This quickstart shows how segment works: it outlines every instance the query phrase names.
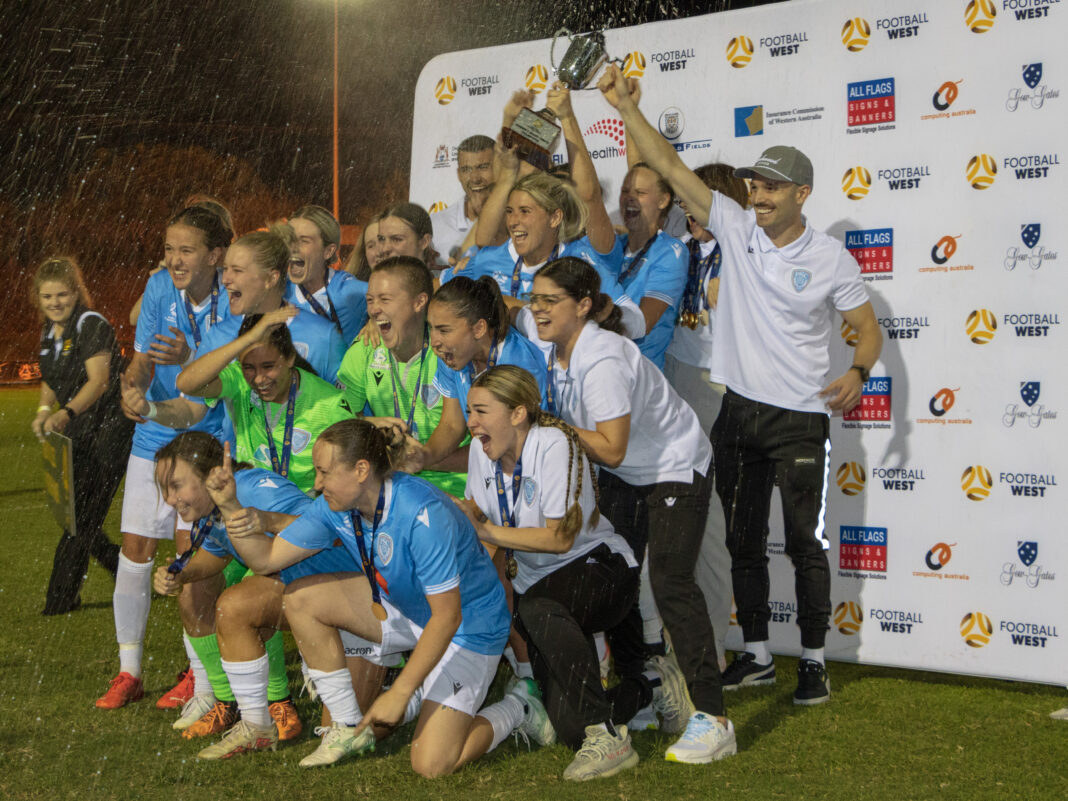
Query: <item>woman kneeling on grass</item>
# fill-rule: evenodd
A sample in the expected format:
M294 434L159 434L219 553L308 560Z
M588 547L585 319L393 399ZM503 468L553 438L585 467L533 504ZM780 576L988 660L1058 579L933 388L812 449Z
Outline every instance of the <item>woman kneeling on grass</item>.
M469 522L450 497L421 479L391 470L401 440L363 420L345 420L331 426L317 439L313 454L319 498L275 539L252 535L242 550L257 573L278 570L340 539L344 547L363 565L363 575L353 572L305 577L286 588L285 613L320 695L333 720L317 749L300 763L306 767L331 764L374 748L373 726L395 727L421 694L421 709L412 744L412 768L426 778L449 774L503 740L516 723L494 723L497 714L475 716L492 680L509 632L509 620L502 587L493 566ZM376 660L410 649L412 655L392 686L361 713L348 673L339 628L365 640ZM543 711L524 685L500 705L512 706L521 695L519 723Z

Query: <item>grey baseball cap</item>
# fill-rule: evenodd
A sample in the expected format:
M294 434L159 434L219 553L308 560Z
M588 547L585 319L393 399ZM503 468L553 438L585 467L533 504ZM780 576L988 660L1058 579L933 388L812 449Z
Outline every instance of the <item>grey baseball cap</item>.
M807 156L798 149L788 146L773 146L766 149L752 167L743 167L735 170L734 175L741 178L763 177L775 181L786 181L800 185L813 186L813 170L811 162Z

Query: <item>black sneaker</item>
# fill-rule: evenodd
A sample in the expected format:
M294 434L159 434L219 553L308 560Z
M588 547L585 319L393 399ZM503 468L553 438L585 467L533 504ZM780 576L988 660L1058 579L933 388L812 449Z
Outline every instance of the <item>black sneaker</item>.
M754 655L748 652L740 652L722 674L723 690L735 690L741 687L771 685L775 684L776 679L774 662L763 665L756 663Z
M800 659L798 666L798 682L794 697L794 703L798 705L816 705L828 701L830 697L830 681L824 665L819 662L808 659Z

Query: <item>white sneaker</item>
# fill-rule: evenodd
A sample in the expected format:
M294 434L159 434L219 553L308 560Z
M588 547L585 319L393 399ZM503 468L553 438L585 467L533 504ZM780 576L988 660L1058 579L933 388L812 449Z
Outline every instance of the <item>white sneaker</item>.
M612 776L626 769L635 767L639 760L638 754L633 750L628 730L625 726L617 726L617 735L610 734L604 724L590 725L585 728L586 735L581 748L563 774L564 780L581 781Z
M665 732L675 734L685 730L691 717L696 711L690 698L684 677L673 656L656 656L647 661L646 668L655 672L661 677L661 685L654 689L652 705L662 718L662 728Z
M375 749L375 737L369 726L363 729L356 735L356 726L346 726L335 722L329 727L317 727L314 732L322 738L318 748L298 763L302 767L311 767L331 765L351 756L356 756Z
M1054 712L1050 713L1049 717L1056 720L1068 720L1068 707L1064 707Z
M227 759L243 753L265 750L274 751L277 747L279 736L273 720L268 726L257 726L245 720L239 720L237 724L229 730L219 742L205 748L198 753L197 758L207 760Z
M545 708L540 698L540 691L534 681L530 679L520 679L508 694L516 698L524 707L524 719L517 728L518 732L542 746L552 745L556 740L556 733Z
M199 720L212 709L215 703L215 698L213 694L196 694L183 705L179 718L172 723L172 728L181 731L187 729Z
M730 720L725 727L713 716L697 711L690 718L685 731L676 743L667 749L665 761L692 764L706 764L737 753L737 746L734 728Z
M627 725L628 730L632 732L639 731L655 731L659 729L659 720L651 703L637 712L637 713Z

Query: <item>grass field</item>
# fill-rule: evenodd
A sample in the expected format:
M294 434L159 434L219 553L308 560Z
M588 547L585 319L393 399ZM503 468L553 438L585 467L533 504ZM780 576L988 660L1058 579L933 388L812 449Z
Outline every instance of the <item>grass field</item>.
M36 404L35 390L0 390L0 528L4 551L0 563L0 671L0 799L308 799L343 798L440 799L584 799L891 799L1068 799L1068 722L1051 721L1047 713L1068 703L1064 688L832 663L832 702L811 709L792 706L794 659L777 658L780 684L728 695L729 714L738 730L739 756L709 766L681 766L662 761L668 739L652 732L633 738L642 763L624 776L581 785L566 784L560 777L572 754L561 745L529 753L509 740L489 756L451 777L435 781L417 779L408 768L410 730L400 730L371 757L326 770L304 771L296 763L313 748L311 720L319 715L306 701L297 703L307 729L299 741L274 753L254 754L222 763L200 763L194 757L204 743L184 741L169 727L175 715L154 709L154 699L170 685L184 661L174 600L155 599L147 633L144 701L118 711L97 711L92 705L117 670L109 577L94 564L84 587L82 610L53 619L39 616L58 532L44 504L38 449L27 427ZM299 686L299 661L290 639L290 675L294 688ZM118 539L118 502L109 519L109 534Z

